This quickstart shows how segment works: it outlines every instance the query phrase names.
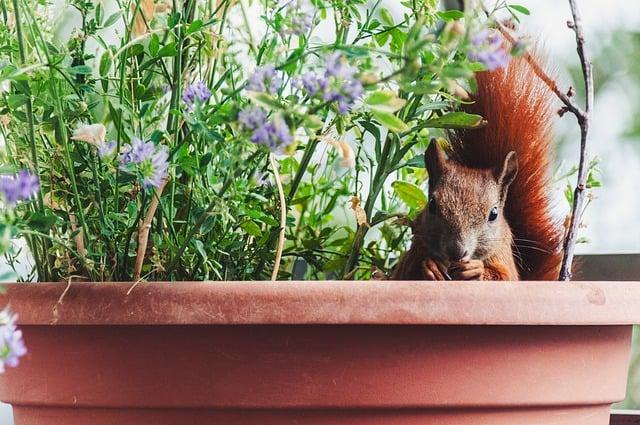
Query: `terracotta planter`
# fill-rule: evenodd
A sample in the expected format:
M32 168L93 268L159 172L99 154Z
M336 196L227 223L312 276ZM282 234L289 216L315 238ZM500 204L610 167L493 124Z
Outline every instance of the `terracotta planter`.
M169 425L276 425L505 424L607 425L610 404L624 397L632 323L640 322L640 283L428 283L319 282L237 283L167 283L141 284L126 296L130 284L74 284L56 308L64 284L11 284L0 302L9 302L19 314L29 353L20 366L0 376L0 400L13 404L16 425Z

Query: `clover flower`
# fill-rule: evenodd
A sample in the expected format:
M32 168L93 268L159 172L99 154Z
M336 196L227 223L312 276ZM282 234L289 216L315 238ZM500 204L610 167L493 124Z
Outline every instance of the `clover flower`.
M340 114L348 113L351 108L354 104L364 93L364 88L361 81L356 76L357 69L349 65L344 57L338 51L328 57L325 62L325 69L324 76L312 71L305 73L294 81L294 86L305 90L309 96L320 96L323 100L335 103Z
M506 66L511 57L504 46L504 42L500 34L494 30L484 29L471 37L472 50L468 54L469 59L473 61L482 63L489 71L492 71Z
M250 140L256 144L265 146L272 151L280 152L293 141L291 130L283 119L278 116L269 119L265 111L259 107L251 106L242 110L238 116L238 120L244 130L251 132Z
M285 13L281 33L286 34L301 36L307 33L313 25L313 21L315 10L308 4L300 0L292 0L285 5L283 9Z
M27 352L23 339L22 331L18 330L16 324L17 316L12 314L7 308L0 313L0 373L4 372L6 366L10 367L14 367L18 366L20 357L24 356Z
M104 158L109 157L115 153L117 146L117 142L115 141L110 141L106 142L103 142L98 145L97 148L98 155L102 158Z
M13 205L19 201L31 198L39 189L39 178L26 170L22 170L16 175L0 175L0 192L8 204Z
M145 188L154 187L160 187L164 178L168 175L168 164L169 154L166 146L157 146L151 141L145 142L139 139L134 139L132 142L120 156L120 170L140 176L142 183Z
M105 140L106 134L106 128L103 124L97 123L99 124L81 124L75 129L71 138L73 140L81 141L92 144L97 146Z
M247 90L270 93L270 94L274 94L283 86L283 79L278 75L274 65L266 65L257 68L248 80L246 87Z
M182 95L182 99L185 104L189 110L193 109L196 104L206 102L211 96L211 92L204 82L198 81L188 86L187 86Z

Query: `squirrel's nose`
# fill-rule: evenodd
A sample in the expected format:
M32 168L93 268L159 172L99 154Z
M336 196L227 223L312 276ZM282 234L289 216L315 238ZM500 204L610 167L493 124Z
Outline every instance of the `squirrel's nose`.
M465 247L461 244L459 243L455 243L457 244L452 245L447 248L447 254L451 262L452 261L457 261L461 260L467 256L468 252Z

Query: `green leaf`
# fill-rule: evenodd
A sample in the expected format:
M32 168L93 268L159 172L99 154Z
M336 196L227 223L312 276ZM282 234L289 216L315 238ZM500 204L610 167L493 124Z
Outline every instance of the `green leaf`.
M251 220L247 220L249 221L244 221L240 226L244 231L251 235L255 237L260 237L262 234L260 227L253 221Z
M112 25L123 15L123 10L122 12L121 10L114 13L107 18L103 25L103 28L106 28Z
M186 35L189 35L194 33L200 30L203 26L203 22L200 20L194 20L188 27L186 31Z
M107 50L102 54L99 65L99 73L101 77L105 77L107 75L111 68L113 60L111 51Z
M458 20L464 18L464 14L462 11L458 10L448 10L446 11L441 11L437 13L437 16L441 18L441 19L445 21L449 21Z
M93 69L89 66L85 65L78 65L73 67L72 67L68 70L73 74L91 74Z
M317 130L322 128L324 124L324 123L321 119L321 118L316 115L305 115L304 119L304 123L305 127L313 130Z
M157 56L158 53L160 48L160 42L159 38L157 34L153 34L151 37L148 47L150 55L153 56Z
M526 15L530 15L530 11L525 7L521 5L513 4L507 6L509 7L509 8L521 13L521 14Z
M409 129L406 123L396 116L391 113L372 110L372 115L383 125L390 130L394 132L405 132Z
M420 187L412 183L401 181L396 181L392 183L392 187L395 191L400 199L411 209L423 209L427 204L427 197Z
M205 251L204 245L202 241L197 239L193 239L193 244L198 252L201 256L202 258L206 260L207 258L206 249Z
M405 166L407 166L415 168L425 168L425 159L423 154L420 154L415 156L409 160L405 163Z
M95 12L95 20L98 26L102 22L103 14L103 7L101 3L99 3L96 5Z
M157 56L160 57L171 57L177 55L177 46L175 42L173 42L164 46L158 51Z
M394 25L394 21L392 16L388 9L384 8L383 7L380 11L380 16L383 23L388 26L392 26Z
M387 112L392 113L402 108L406 104L406 100L399 98L396 93L390 90L384 90L380 91L377 91L368 96L365 102L371 110L382 112Z
M27 103L28 99L29 98L25 95L21 94L13 94L8 96L7 100L7 104L11 109L15 109Z
M127 56L130 57L136 56L144 52L144 47L142 44L138 43L133 45L128 49Z
M38 212L34 212L28 216L27 220L27 224L30 229L44 233L48 233L51 228L55 225L58 220L57 215Z
M460 129L469 129L480 128L486 125L486 122L481 115L469 114L462 112L452 112L437 118L430 119L423 122L421 126L425 128L437 128Z

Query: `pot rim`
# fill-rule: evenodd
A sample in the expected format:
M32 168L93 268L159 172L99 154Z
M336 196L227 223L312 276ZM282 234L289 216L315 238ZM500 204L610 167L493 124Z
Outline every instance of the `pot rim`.
M234 282L163 282L140 283L133 288L132 282L102 283L45 283L5 284L6 292L0 296L0 304L9 304L19 317L18 324L25 325L252 325L256 324L297 325L309 324L348 325L352 324L409 325L623 325L640 323L640 282L474 282L316 281Z

